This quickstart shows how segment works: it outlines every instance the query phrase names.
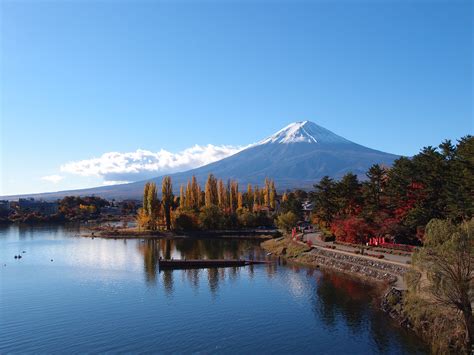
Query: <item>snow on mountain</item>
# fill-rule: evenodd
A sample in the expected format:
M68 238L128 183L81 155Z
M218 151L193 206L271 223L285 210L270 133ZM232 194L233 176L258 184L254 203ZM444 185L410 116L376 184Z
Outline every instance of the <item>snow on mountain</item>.
M349 143L351 142L314 123L309 121L293 122L269 137L259 142L258 144L278 143L282 144L301 143Z

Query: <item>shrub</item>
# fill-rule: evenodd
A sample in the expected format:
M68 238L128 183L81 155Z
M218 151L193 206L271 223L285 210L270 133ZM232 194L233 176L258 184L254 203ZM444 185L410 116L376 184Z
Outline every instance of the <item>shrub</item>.
M194 215L184 212L180 212L173 217L176 217L172 220L173 224L173 228L177 230L194 230L198 229L198 222L194 216Z
M276 221L277 227L288 232L294 227L298 220L298 219L297 215L290 211L291 212L284 213L279 215Z
M199 223L202 228L207 230L214 229L218 229L222 227L223 223L223 216L221 210L216 206L212 206L208 207L203 207L199 215Z

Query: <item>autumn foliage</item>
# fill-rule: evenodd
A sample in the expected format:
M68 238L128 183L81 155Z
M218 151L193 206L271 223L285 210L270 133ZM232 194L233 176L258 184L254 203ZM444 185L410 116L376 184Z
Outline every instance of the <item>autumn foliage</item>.
M474 139L471 135L460 139L455 147L450 141L444 141L438 148L428 147L422 149L420 153L410 158L402 157L396 160L390 169L375 164L368 170L364 181L359 181L359 177L350 173L344 175L338 182L326 176L316 185L312 197L315 204L312 219L325 229L331 231L339 242L364 243L371 237L387 237L397 243L419 244L424 239L424 228L429 221L434 218L448 219L457 222L471 218L474 212Z

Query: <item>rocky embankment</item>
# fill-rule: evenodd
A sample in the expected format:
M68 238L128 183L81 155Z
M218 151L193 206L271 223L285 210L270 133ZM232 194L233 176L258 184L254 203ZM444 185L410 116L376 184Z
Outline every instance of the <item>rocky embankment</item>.
M386 292L382 298L381 305L381 309L386 313L393 319L402 326L406 328L412 328L411 324L408 318L403 311L403 300L406 292L393 287Z
M262 247L276 256L281 256L293 261L317 267L325 267L377 281L380 281L392 284L400 280L409 268L397 264L368 258L350 254L346 252L342 252L316 247L311 248L300 243L292 241L287 238L279 238L262 243Z

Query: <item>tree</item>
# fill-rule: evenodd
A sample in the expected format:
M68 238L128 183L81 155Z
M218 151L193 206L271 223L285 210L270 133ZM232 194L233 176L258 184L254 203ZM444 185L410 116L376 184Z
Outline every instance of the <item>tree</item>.
M198 210L201 204L200 205L201 196L200 187L195 176L193 174L191 181L191 192L192 196L191 201L192 201L191 208Z
M379 164L373 164L369 169L366 174L368 181L364 184L365 194L366 196L365 203L370 210L371 211L378 211L381 207L381 196L383 192L387 179L386 169L382 168Z
M265 207L270 208L270 195L271 189L270 180L267 178L265 178L264 187L264 203Z
M250 228L255 226L256 224L256 215L247 209L245 208L241 210L241 211L238 215L238 220L240 225L246 228Z
M222 227L223 221L223 216L221 212L217 206L213 205L208 207L203 207L199 215L199 221L202 228L206 230L213 229L218 229Z
M188 179L188 181L186 187L185 196L186 208L191 209L193 208L193 197L191 183Z
M169 230L171 226L171 208L173 200L172 184L170 176L165 176L162 181L162 200L164 211L165 222L167 230Z
M459 312L462 316L466 332L466 348L469 353L473 344L474 330L474 320L471 306L474 301L474 219L457 225L445 220L433 219L427 225L423 247L416 252L413 257L413 265L427 275L427 282L420 277L416 278L410 277L409 284L413 291L421 291L427 293L437 304L449 307Z
M137 217L137 223L140 228L144 228L149 229L156 230L159 213L160 204L157 196L156 185L155 183L147 182L144 187L143 206L138 212Z
M217 180L214 176L213 174L209 174L205 187L205 206L208 207L213 206L217 206L219 202L218 193Z
M222 179L219 179L218 186L218 205L221 210L221 211L225 211L225 210L227 206L227 194L224 183Z
M241 192L238 192L237 197L237 209L242 209L243 207L243 196Z
M148 191L151 183L147 182L144 187L143 200L143 209L145 214L148 215L149 215L148 206Z
M367 242L368 238L372 236L372 231L370 227L364 219L359 217L351 216L347 216L349 217L334 220L331 224L331 231L335 236L338 241L356 244L361 244Z
M136 220L137 224L140 229L143 228L147 229L149 224L149 220L150 220L149 216L146 212L144 208L140 208L137 213Z
M178 211L180 212L175 212L173 217L172 224L174 229L179 231L194 230L198 229L198 222L196 217L192 212L186 211Z
M158 199L157 192L156 183L149 183L147 191L148 196L146 200L147 200L147 205L146 212L149 218L149 228L156 231L158 224L158 219L159 215L160 203Z
M229 205L230 211L231 213L235 211L237 207L238 201L237 202L238 190L238 182L231 180L228 185L229 193Z
M339 211L336 200L336 185L334 181L328 176L324 176L318 184L314 185L316 191L312 194L315 205L313 213L316 217L320 223L327 227L331 222L334 217Z
M271 208L274 209L276 208L276 190L275 185L273 180L271 180L270 182L269 189L270 187L269 198L269 203Z
M280 205L280 209L281 213L293 212L298 218L302 218L302 206L301 202L296 196L294 193L287 193L284 201L282 198L282 201Z
M250 211L253 211L254 197L252 186L250 183L247 186L247 190L245 198L245 203Z
M180 187L180 195L179 202L180 210L181 210L185 209L186 205L185 196L184 187L182 184Z
M298 216L292 212L291 211L289 212L280 214L277 218L276 223L278 227L279 228L288 232L295 226L298 220Z
M349 215L354 215L361 203L360 184L356 175L351 173L346 173L342 178L336 185L336 200L339 206L340 211L344 214Z
M256 185L254 188L254 199L253 204L254 210L258 210L261 206L261 193L259 187Z
M474 198L472 198L474 191L474 137L470 136L465 136L460 139L453 152L452 144L448 141L441 144L440 147L447 160L445 171L448 175L444 199L446 202L447 217L458 222L462 220L471 218L474 214Z

